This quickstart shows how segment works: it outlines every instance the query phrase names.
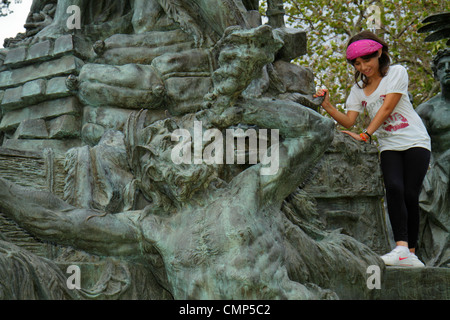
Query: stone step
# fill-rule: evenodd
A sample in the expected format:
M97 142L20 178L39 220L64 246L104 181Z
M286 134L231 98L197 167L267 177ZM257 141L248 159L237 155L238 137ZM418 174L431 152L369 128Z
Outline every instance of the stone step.
M25 46L5 49L2 54L3 58L0 58L3 62L0 65L4 68L11 70L38 63L56 59L64 56L65 55L74 55L82 59L93 55L93 50L89 44L75 36L71 35L64 35L54 40L50 39L33 44L29 46Z
M383 278L381 281L381 288L379 293L382 300L450 300L450 268L435 268L433 267L419 268L386 267Z
M3 91L0 90L0 106L4 113L14 110L26 107L49 100L66 97L72 95L65 84L67 77L63 76L64 77L56 77L49 80L41 79L33 80L17 87L10 88Z
M26 66L22 68L14 69L11 71L6 71L0 72L0 89L6 89L19 86L31 81L44 78L49 79L60 76L66 76L72 74L72 73L77 74L85 62L72 55L68 55L57 59L53 60Z
M42 119L46 120L53 119L62 115L66 115L67 114L76 116L81 114L81 108L76 97L68 97L66 98L56 99L47 101L22 109L11 111L5 114L1 120L0 125L0 131L9 131L18 127L22 121L36 119Z

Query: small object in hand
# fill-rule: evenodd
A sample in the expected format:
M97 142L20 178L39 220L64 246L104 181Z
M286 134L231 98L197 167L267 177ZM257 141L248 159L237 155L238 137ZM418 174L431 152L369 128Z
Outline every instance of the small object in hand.
M366 142L368 141L368 136L366 134L362 133L361 132L360 136L363 141Z
M372 141L372 136L368 133L366 129L360 134L361 139L365 142L367 142L371 143Z

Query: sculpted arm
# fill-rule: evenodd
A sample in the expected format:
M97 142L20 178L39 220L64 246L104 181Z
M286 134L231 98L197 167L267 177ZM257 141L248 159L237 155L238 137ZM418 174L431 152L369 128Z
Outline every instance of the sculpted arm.
M426 102L420 105L416 108L416 112L418 113L425 125L428 131L430 131L431 127L430 124L430 120L431 114L434 110L434 109L433 105L429 103L429 101Z
M22 227L39 238L60 244L74 247L94 254L105 255L138 255L139 251L138 231L124 214L110 215L99 218L86 219L90 216L102 214L93 210L79 209L74 207L59 199L49 192L33 190L19 186L4 179L0 178L0 211L15 221Z
M326 150L332 141L334 134L334 122L330 119L324 117L312 110L296 103L285 101L261 100L250 101L243 106L243 122L251 124L255 124L263 128L278 129L280 137L279 152L279 169L274 175L261 175L262 188L264 197L276 201L282 201L298 187Z

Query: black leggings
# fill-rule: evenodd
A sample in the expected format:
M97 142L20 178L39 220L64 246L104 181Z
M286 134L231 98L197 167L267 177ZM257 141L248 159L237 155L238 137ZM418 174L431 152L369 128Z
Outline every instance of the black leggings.
M419 211L419 196L424 178L429 166L431 152L423 148L412 148L404 151L383 151L381 154L381 167L383 174L386 191L386 197L389 216L394 236L394 241L407 241L409 248L415 248L417 244L419 229L420 218Z

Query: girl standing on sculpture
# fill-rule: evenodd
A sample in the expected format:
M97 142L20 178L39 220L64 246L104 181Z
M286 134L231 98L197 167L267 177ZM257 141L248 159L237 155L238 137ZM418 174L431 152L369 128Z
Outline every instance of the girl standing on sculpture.
M415 254L419 230L420 217L419 212L419 195L425 175L429 166L431 146L430 138L421 119L415 111L408 97L408 76L407 71L403 66L390 64L387 44L370 31L363 31L350 39L347 48L347 60L355 69L355 82L346 101L347 113L343 114L330 104L328 90L319 90L315 96L325 96L322 106L337 122L347 128L352 127L360 113L367 109L371 120L369 126L360 134L343 131L359 141L371 142L372 135L376 134L379 144L381 164L386 191L387 206L396 244L396 248L381 257L386 265L417 267L425 266Z

